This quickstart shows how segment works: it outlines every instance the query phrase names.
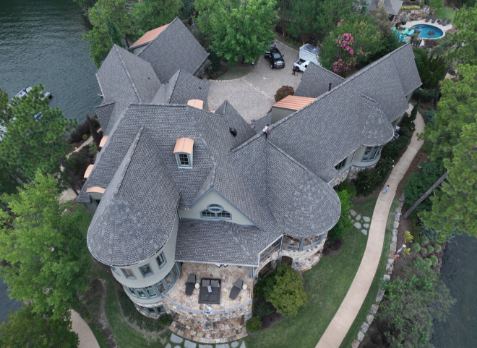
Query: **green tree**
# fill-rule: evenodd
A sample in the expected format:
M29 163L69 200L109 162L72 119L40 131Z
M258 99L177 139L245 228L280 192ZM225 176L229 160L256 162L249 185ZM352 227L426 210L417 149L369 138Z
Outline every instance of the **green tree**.
M278 263L275 275L274 284L270 291L267 291L266 298L277 310L277 312L287 317L292 317L296 316L298 309L307 302L307 297L304 289L302 276L288 265L284 263Z
M51 108L43 97L42 91L45 87L40 84L31 90L26 97L20 99L16 98L10 109L12 117L10 121L4 124L7 130L0 144L0 162L6 167L11 178L20 183L32 181L38 168L45 173L60 174L60 165L64 163L64 159L70 146L65 142L65 134L75 126L75 120L67 120L59 108ZM81 188L81 183L77 182L77 186Z
M340 20L331 33L327 36L323 42L320 54L320 60L324 67L345 77L357 63L362 63L366 61L380 49L381 41L381 35L374 19L368 16L354 14L349 16L345 19Z
M413 269L409 265L405 270L404 278L398 277L392 282L384 282L385 295L384 300L380 305L380 310L377 318L388 323L390 329L387 333L391 348L431 348L429 341L432 335L432 320L444 321L455 301L450 295L448 288L439 279L439 275L423 263L422 259L416 259Z
M434 11L440 9L444 7L444 0L430 0L429 4L431 9Z
M322 0L316 2L316 11L317 15L315 19L316 27L316 31L319 35L326 36L336 27L336 25L341 19L346 18L350 15L353 0Z
M417 172L411 174L409 178L405 183L403 188L405 199L405 203L407 208L411 207L446 171L442 161L436 162L426 162L420 164L422 168ZM418 211L431 210L432 206L430 198L428 197L417 207Z
M107 31L106 26L102 27L95 27L86 34L83 35L83 40L89 43L90 47L89 49L90 55L94 62L96 67L99 68L104 60L107 56L113 46L113 43Z
M340 199L341 205L341 214L337 224L328 232L328 242L333 243L342 238L346 234L350 231L353 225L349 217L349 211L352 207L350 201L350 194L345 190L341 190L343 191L338 191L338 195Z
M134 3L132 9L132 20L134 24L135 34L138 38L148 31L169 23L177 16L180 14L180 10L184 6L181 0L146 0L146 1ZM189 2L190 4L194 4Z
M392 22L389 21L389 15L387 11L385 9L383 4L378 2L378 6L373 9L374 10L369 11L369 16L375 19L377 25L379 29L383 36L387 36L393 34L393 37L397 38L397 36L393 33L392 32Z
M107 32L112 44L117 44L115 45L121 46L123 45L120 32L116 25L109 19L107 19L105 23Z
M79 343L78 335L70 330L72 326L69 314L67 318L59 320L52 320L41 314L34 313L31 306L24 306L22 310L14 313L12 311L8 316L8 321L0 324L0 347L23 347L54 348L59 347L66 348L74 348L78 347Z
M304 44L308 42L310 38L317 29L316 17L318 16L318 7L317 5L318 1L314 0L297 0L292 2L289 13L290 21L286 24L288 32L293 36L299 38L302 42Z
M7 123L11 121L13 117L11 109L9 105L10 101L7 93L1 89L0 90L0 140L3 135L5 129L3 128L5 127Z
M132 32L132 24L129 11L126 5L126 0L98 0L94 7L90 8L89 15L92 23L94 27L103 27L106 23L107 20L111 20L117 27L120 33L121 37L125 38L124 37Z
M89 287L84 277L89 265L89 253L85 242L86 236L79 228L82 215L80 210L72 211L72 204L60 203L58 199L60 192L57 186L57 181L52 175L43 175L38 171L32 183L20 188L18 194L2 198L8 205L15 217L8 215L0 210L0 254L7 264L0 267L0 273L11 290L10 296L26 302L31 301L32 312L45 314L50 313L53 319L63 320L68 317L68 311L77 298L77 294L85 291Z
M368 0L354 0L352 4L351 11L352 13L366 15L368 14L368 10L369 2Z
M276 0L196 0L195 6L199 13L198 22L203 32L211 38L211 44L212 48L217 54L222 56L232 63L237 61L242 57L245 62L255 61L268 49L270 42L274 37L271 27L277 19Z

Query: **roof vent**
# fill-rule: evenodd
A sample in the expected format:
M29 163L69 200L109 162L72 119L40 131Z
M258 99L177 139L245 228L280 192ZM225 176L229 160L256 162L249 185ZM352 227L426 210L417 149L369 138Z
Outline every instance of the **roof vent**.
M173 153L175 154L177 162L179 168L192 168L193 154L193 150L194 140L187 138L179 138L176 142Z
M333 83L329 82L329 92L332 88L332 84Z
M238 135L236 134L238 134L236 129L234 128L229 128L230 133L235 137Z

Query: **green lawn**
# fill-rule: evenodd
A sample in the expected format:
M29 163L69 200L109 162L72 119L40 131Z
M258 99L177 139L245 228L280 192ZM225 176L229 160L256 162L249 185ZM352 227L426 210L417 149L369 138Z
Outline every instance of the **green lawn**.
M324 258L313 268L303 274L306 281L306 291L308 298L308 303L299 310L296 318L285 318L263 333L245 338L247 348L287 348L291 347L310 348L315 347L330 322L341 304L353 280L363 256L367 241L367 237L358 230L354 228L345 238L345 243L340 253L332 258ZM367 201L354 205L353 210L370 217L378 198L373 198Z
M218 77L217 80L229 80L241 78L251 72L253 68L252 69L251 62L249 66L242 66L244 65L238 63L234 63L233 65L228 66L228 70L225 74Z
M436 10L435 13L439 19L445 18L453 20L454 18L455 11L449 8L441 8L443 9Z
M340 348L349 348L351 345L354 339L356 339L361 326L366 319L366 317L369 313L371 306L375 301L381 280L385 273L388 256L390 252L389 245L392 239L392 234L395 211L399 204L399 198L395 197L392 204L386 227L385 237L382 254L380 260L376 274L374 278L367 296L356 318L341 345Z

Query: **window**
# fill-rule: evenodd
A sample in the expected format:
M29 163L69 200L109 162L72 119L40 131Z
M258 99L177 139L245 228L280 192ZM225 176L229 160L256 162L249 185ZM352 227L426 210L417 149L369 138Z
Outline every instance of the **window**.
M180 154L176 154L176 157L178 165L181 168L191 168L192 166L192 161L190 155L185 153L178 153Z
M156 284L155 285L159 292L162 293L166 291L164 284L162 282L162 281Z
M231 218L231 214L223 209L223 207L217 204L212 204L208 206L206 210L201 211L201 218L219 220L230 220Z
M119 276L120 276L120 275L116 268L112 266L111 265L111 270Z
M363 162L367 162L375 160L380 154L382 147L383 146L377 146L373 147L366 147L366 148L361 161Z
M131 288L126 288L128 289L130 294L134 296L137 296L135 292L135 289Z
M157 257L156 259L158 264L159 268L161 268L166 264L166 260L164 254L161 252Z
M125 269L123 268L122 270L123 274L127 277L125 278L132 279L136 279L135 275L134 274L131 269Z
M140 267L139 268L140 271L144 278L148 277L152 275L153 275L153 273L151 269L149 264L147 264Z
M145 291L144 293L143 289L136 289L137 295L142 298L143 298L147 297Z
M150 314L156 314L156 311L154 307L150 308L147 308Z
M146 290L146 291L149 296L149 297L153 297L157 296L157 293L153 286L151 286L144 289Z
M345 158L345 159L341 161L341 162L336 165L335 164L335 169L338 170L343 169L341 168L345 167L347 160L347 158Z

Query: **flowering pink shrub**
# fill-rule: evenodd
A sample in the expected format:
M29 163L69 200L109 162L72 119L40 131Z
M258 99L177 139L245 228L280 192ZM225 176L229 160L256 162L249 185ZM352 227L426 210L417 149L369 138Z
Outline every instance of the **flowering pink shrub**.
M337 38L336 41L338 50L333 64L332 65L333 71L338 74L344 75L352 69L356 64L359 55L367 55L361 49L355 50L355 41L353 37L350 33L346 33ZM339 25L341 21L337 24Z

